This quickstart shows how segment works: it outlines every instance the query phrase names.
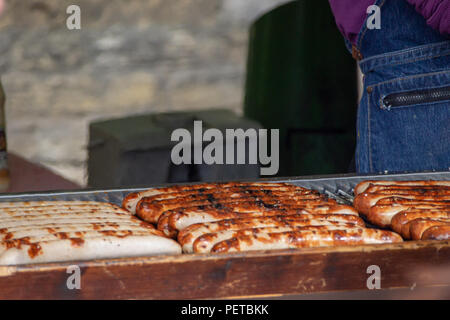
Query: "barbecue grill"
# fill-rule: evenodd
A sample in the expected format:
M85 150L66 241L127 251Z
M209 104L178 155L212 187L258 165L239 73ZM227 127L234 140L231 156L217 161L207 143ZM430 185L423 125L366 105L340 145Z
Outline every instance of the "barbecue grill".
M450 289L450 279L433 279L428 272L429 268L450 267L450 240L439 241L406 241L402 243L268 251L262 251L221 254L187 254L171 256L141 257L88 261L10 266L0 266L0 298L95 299L135 298L170 299L274 297L289 295L335 291L367 290L367 266L378 265L382 271L382 288L409 288L438 286ZM348 204L352 202L354 185L364 180L450 180L450 172L430 172L422 173L356 176L352 175L297 177L293 178L263 179L268 182L286 182L319 191L342 203ZM67 200L84 200L109 202L120 205L125 195L131 192L148 189L148 186L105 190L55 191L40 193L27 193L0 195L0 201ZM83 290L66 290L67 267L71 265L78 265L82 271Z

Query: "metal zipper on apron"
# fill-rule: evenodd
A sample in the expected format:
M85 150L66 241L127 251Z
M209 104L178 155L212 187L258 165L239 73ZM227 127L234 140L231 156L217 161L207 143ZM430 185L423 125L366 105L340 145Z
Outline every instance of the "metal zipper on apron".
M382 109L389 109L393 107L399 107L411 105L420 104L450 100L450 86L447 87L430 89L418 90L411 91L407 92L390 94L383 98L382 103L383 101Z

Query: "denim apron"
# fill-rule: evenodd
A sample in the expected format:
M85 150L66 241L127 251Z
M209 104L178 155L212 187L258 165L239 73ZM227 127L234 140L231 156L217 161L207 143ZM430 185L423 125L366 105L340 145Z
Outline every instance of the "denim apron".
M368 29L366 21L358 36L356 45L351 46L347 40L347 46L352 52L353 56L358 62L363 75L364 88L357 115L357 143L355 155L356 172L361 173L379 173L433 171L450 171L450 41L448 36L444 36L427 25L425 19L410 5L404 0L380 0L375 3L380 7L381 29Z

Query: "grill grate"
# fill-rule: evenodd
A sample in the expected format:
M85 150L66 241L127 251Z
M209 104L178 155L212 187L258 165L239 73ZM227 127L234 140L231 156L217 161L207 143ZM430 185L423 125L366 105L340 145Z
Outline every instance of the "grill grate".
M263 180L269 182L285 182L316 190L334 199L343 204L353 204L353 189L357 183L366 180L450 180L450 172L432 172L430 173L418 173L408 174L386 175L356 176L327 176L305 177ZM105 190L59 191L53 191L42 193L0 194L0 201L31 201L74 200L97 201L113 203L117 205L121 205L123 199L128 193L132 192L145 190L150 187L145 188L129 188Z

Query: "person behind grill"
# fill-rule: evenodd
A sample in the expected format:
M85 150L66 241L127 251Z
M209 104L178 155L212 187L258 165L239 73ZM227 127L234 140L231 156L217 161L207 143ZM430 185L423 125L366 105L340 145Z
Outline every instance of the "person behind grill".
M359 105L357 119L357 144L355 154L355 166L358 173L436 171L446 171L450 169L450 0L329 0L338 27L344 36L347 47L357 61L363 74L363 92Z

